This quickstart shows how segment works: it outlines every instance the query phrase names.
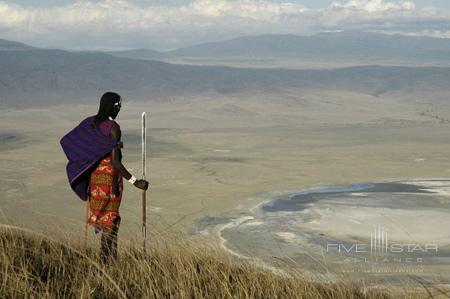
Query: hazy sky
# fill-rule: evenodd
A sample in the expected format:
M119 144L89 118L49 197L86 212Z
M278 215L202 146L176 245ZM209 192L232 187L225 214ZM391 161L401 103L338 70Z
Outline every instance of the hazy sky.
M361 30L441 37L450 37L450 0L312 0L119 0L81 0L77 1L59 0L20 0L0 1L0 38L10 39L44 47L54 47L78 49L110 49L151 48L163 50L186 46L202 42L221 40L244 35L273 34L290 34L309 35L320 31Z
M77 1L65 0L14 0L12 1L6 1L10 3L14 3L26 6L45 7L54 6L58 6L62 4L69 4ZM145 0L134 0L128 2L140 5L145 5L160 4L169 3L177 5L181 4L185 4L191 1L186 0ZM324 7L336 1L324 0L294 0L289 2L295 3L302 4L308 7L313 8L319 8ZM416 0L415 3L417 7L433 6L450 8L450 0ZM273 2L280 3L285 1L271 1Z

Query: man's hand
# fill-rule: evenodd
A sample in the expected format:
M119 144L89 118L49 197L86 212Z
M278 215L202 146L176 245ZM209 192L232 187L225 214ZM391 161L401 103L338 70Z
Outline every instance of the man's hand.
M134 186L136 186L138 188L143 190L147 190L149 186L149 182L145 180L136 180L134 184Z

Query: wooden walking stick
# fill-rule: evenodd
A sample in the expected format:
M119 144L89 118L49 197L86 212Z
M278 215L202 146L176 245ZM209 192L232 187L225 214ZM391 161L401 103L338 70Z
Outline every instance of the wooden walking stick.
M146 180L146 114L144 111L142 114L142 128L141 126L142 132L142 179ZM142 190L142 224L143 244L143 248L144 254L146 251L146 198L146 190Z
M83 246L84 250L85 255L87 251L88 231L88 226L89 208L89 197L86 201L86 214L84 228L84 244Z

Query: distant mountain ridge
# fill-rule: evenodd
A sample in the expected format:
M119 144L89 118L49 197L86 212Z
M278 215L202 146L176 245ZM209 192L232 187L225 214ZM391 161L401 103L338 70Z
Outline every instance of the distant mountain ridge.
M264 61L297 61L304 65L311 63L334 65L365 65L370 64L414 66L431 65L439 66L443 63L450 67L450 39L414 36L392 35L371 32L349 31L344 32L320 33L310 36L271 34L252 36L245 36L223 41L203 43L188 47L162 52L150 49L138 49L105 53L120 57L149 60L159 60L167 62L197 64L202 65L206 64L211 65L217 64L226 65L239 65L239 61L252 61L264 67ZM236 63L224 63L231 60Z
M133 50L115 51L105 52L105 53L118 57L137 59L154 60L162 59L168 56L164 53L156 50L150 49L131 49Z
M418 63L423 62L435 62L444 61L450 63L450 39L417 36L389 35L380 33L356 31L346 31L329 33L324 32L309 36L304 36L289 34L271 34L252 36L245 36L223 41L204 43L163 52L152 49L134 49L119 51L108 51L104 53L123 58L150 60L162 60L167 62L171 59L193 58L226 59L233 58L244 59L296 59L318 61L324 60L329 61L338 61L357 62L366 64L386 62L393 65L397 62L409 61ZM17 50L32 49L33 47L20 43L0 39L0 50Z
M20 103L32 104L55 95L57 99L64 102L83 95L97 95L106 90L117 90L135 95L142 95L148 98L172 95L197 95L203 93L235 93L243 91L274 91L286 88L315 89L335 89L355 91L378 96L390 91L407 90L448 89L448 78L450 78L450 68L430 67L395 67L365 66L326 70L301 70L237 68L214 66L200 66L171 64L158 61L149 61L117 57L103 53L93 52L73 52L35 48L24 45L15 45L10 49L2 50L0 57L0 105L12 105ZM2 43L8 45L7 41Z
M379 33L361 32L349 31L351 32L321 33L311 36L285 35L266 35L239 37L234 39L217 42L206 43L167 52L166 54L175 57L233 57L237 56L244 57L280 57L314 59L363 60L367 62L371 59L382 60L411 60L416 59L428 61L446 60L450 62L450 39L423 37L416 37L400 35L388 35Z
M7 51L14 50L28 50L35 49L35 48L25 44L19 42L11 41L3 39L0 39L0 51L5 50L9 50Z

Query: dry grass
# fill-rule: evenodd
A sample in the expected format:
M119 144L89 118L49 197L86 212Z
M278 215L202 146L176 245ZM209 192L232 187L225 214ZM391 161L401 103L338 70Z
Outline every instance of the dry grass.
M97 249L89 249L85 254L82 249L70 243L56 240L22 229L3 225L0 231L0 279L1 283L0 298L391 298L392 296L376 291L363 292L355 286L344 283L334 284L309 282L297 274L292 273L287 276L278 275L246 262L233 260L223 253L203 245L196 244L180 236L176 239L164 237L153 239L145 255L138 245L129 245L122 248L117 261L105 266L98 264ZM395 294L395 298L424 298L421 294L403 294Z

